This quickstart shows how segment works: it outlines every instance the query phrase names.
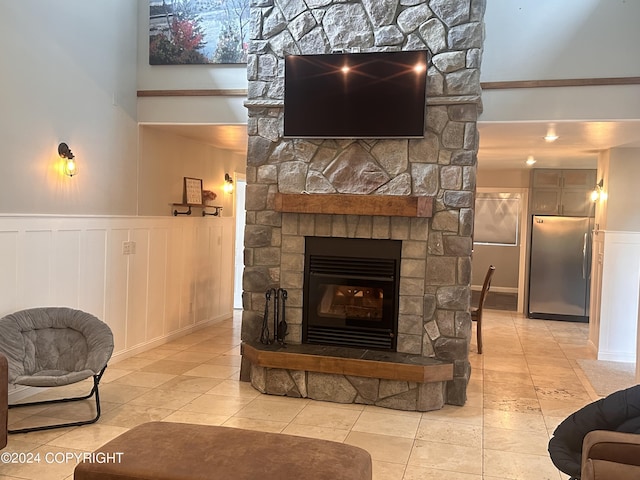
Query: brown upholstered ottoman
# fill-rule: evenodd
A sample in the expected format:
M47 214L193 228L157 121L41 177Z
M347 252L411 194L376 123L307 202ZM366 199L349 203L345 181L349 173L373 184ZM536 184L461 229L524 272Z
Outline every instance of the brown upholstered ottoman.
M137 426L104 445L93 453L96 461L81 463L75 468L74 480L130 480L134 479L157 480L179 479L184 480L281 480L294 479L317 480L370 480L372 476L372 465L369 453L358 447L335 442L288 435L214 426L163 422L151 422ZM115 454L108 457L107 453Z

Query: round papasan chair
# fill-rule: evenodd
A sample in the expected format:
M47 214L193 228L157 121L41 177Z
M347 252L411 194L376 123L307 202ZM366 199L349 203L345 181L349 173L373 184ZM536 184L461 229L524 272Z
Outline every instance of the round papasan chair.
M108 325L93 315L83 311L65 307L40 307L22 310L8 315L0 319L0 351L8 358L8 384L35 387L56 387L72 384L93 377L93 386L90 392L84 396L15 404L9 405L9 408L89 399L95 395L96 415L91 419L73 422L33 427L16 430L9 430L9 434L90 424L96 422L100 416L100 405L98 385L113 351L114 345L112 332Z

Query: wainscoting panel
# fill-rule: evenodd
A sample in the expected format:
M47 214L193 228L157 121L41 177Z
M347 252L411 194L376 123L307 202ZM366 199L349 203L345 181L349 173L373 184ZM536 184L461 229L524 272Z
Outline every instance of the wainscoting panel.
M18 268L18 299L20 304L40 305L47 306L53 303L51 294L53 277L52 273L53 253L53 231L27 230L19 234L20 244L18 250L19 259Z
M166 299L166 285L167 281L166 277L168 256L167 255L167 241L169 229L165 228L154 228L149 231L149 245L148 254L149 258L148 271L148 290L147 297L149 300L146 307L147 311L146 315L147 319L154 319L154 321L147 320L146 339L148 341L163 337L165 329L165 301L151 301L151 299Z
M222 228L215 226L199 228L197 232L197 243L196 247L199 259L196 266L197 271L196 276L197 279L195 297L195 304L196 316L216 316L220 310L220 289L221 279L220 275L215 275L214 272L219 271L222 264L221 259L221 244Z
M182 229L174 228L169 230L168 236L166 270L166 293L164 306L165 316L164 336L171 332L179 330L181 323L181 301L180 294L183 281L183 266L184 251L182 238L183 234Z
M234 266L234 217L183 218L165 217L74 217L10 215L0 217L0 316L22 309L40 306L67 306L84 310L94 314L110 325L115 337L115 356L122 358L188 332L209 322L231 317L233 305L232 290ZM135 245L135 253L125 254L123 242Z
M182 253L180 261L182 280L180 286L180 328L185 328L190 327L193 323L193 318L195 287L196 280L195 271L195 266L197 259L197 253L195 243L195 229L183 230L181 242L177 248Z
M598 346L598 359L623 362L636 362L637 337L638 331L640 284L640 234L631 232L612 232L606 231L604 238L604 254L602 270L602 284L599 339Z
M235 226L235 216L234 223L224 227L221 233L220 266L219 270L221 274L215 276L214 288L218 293L218 309L219 315L223 315L227 311L233 311L233 304L235 276ZM234 229L231 234L229 228ZM229 298L231 303L227 304Z
M110 325L114 336L115 352L125 351L127 344L126 340L127 332L127 299L131 290L128 281L128 258L122 255L122 243L128 240L129 229L121 228L113 228L107 234L107 278L105 295L106 299L106 310L105 321Z
M52 298L56 298L59 303L67 305L78 305L80 290L79 288L81 279L80 268L80 247L81 231L77 229L75 230L62 230L55 232L53 236L52 279Z
M15 310L17 306L17 292L18 288L17 281L17 265L18 231L0 231L0 290L2 294L0 298L3 308L3 312L10 312Z
M127 336L126 348L131 348L144 343L147 339L147 325L148 317L147 306L149 299L149 269L150 265L149 250L149 229L134 228L130 232L129 240L135 243L135 254L128 255L129 265L128 280L129 284L127 304L127 324L126 328ZM152 260L157 261L162 258Z
M79 257L82 259L80 270L80 284L78 304L78 308L93 313L100 318L106 318L106 276L107 254L107 228L93 228L85 230L81 236L81 244Z

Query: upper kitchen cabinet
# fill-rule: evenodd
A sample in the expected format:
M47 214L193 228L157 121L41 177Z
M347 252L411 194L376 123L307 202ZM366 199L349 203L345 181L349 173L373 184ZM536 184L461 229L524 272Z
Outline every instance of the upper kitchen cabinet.
M593 216L593 210L590 195L596 184L596 169L590 170L534 169L532 172L530 214L562 215L567 216Z

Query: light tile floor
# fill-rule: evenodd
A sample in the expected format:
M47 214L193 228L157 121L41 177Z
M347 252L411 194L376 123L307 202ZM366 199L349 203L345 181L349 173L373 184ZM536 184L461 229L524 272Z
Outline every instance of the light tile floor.
M573 411L598 398L575 360L594 357L587 345L588 326L584 324L526 319L516 313L485 309L484 324L484 355L476 354L475 328L470 357L473 371L468 389L468 403L463 407L445 406L442 410L424 413L397 411L370 406L337 404L310 400L261 395L248 384L237 381L239 371L240 315L148 351L110 365L101 384L103 415L94 425L9 436L9 446L2 452L40 453L41 463L0 464L0 479L71 480L75 461L44 462L44 458L60 459L52 454L90 451L136 425L151 420L187 422L255 429L321 438L357 445L369 451L374 459L374 480L442 480L567 479L552 465L547 452L547 442L555 426ZM10 424L14 428L38 422L85 417L91 414L91 403L10 410ZM37 394L43 398L51 392Z

